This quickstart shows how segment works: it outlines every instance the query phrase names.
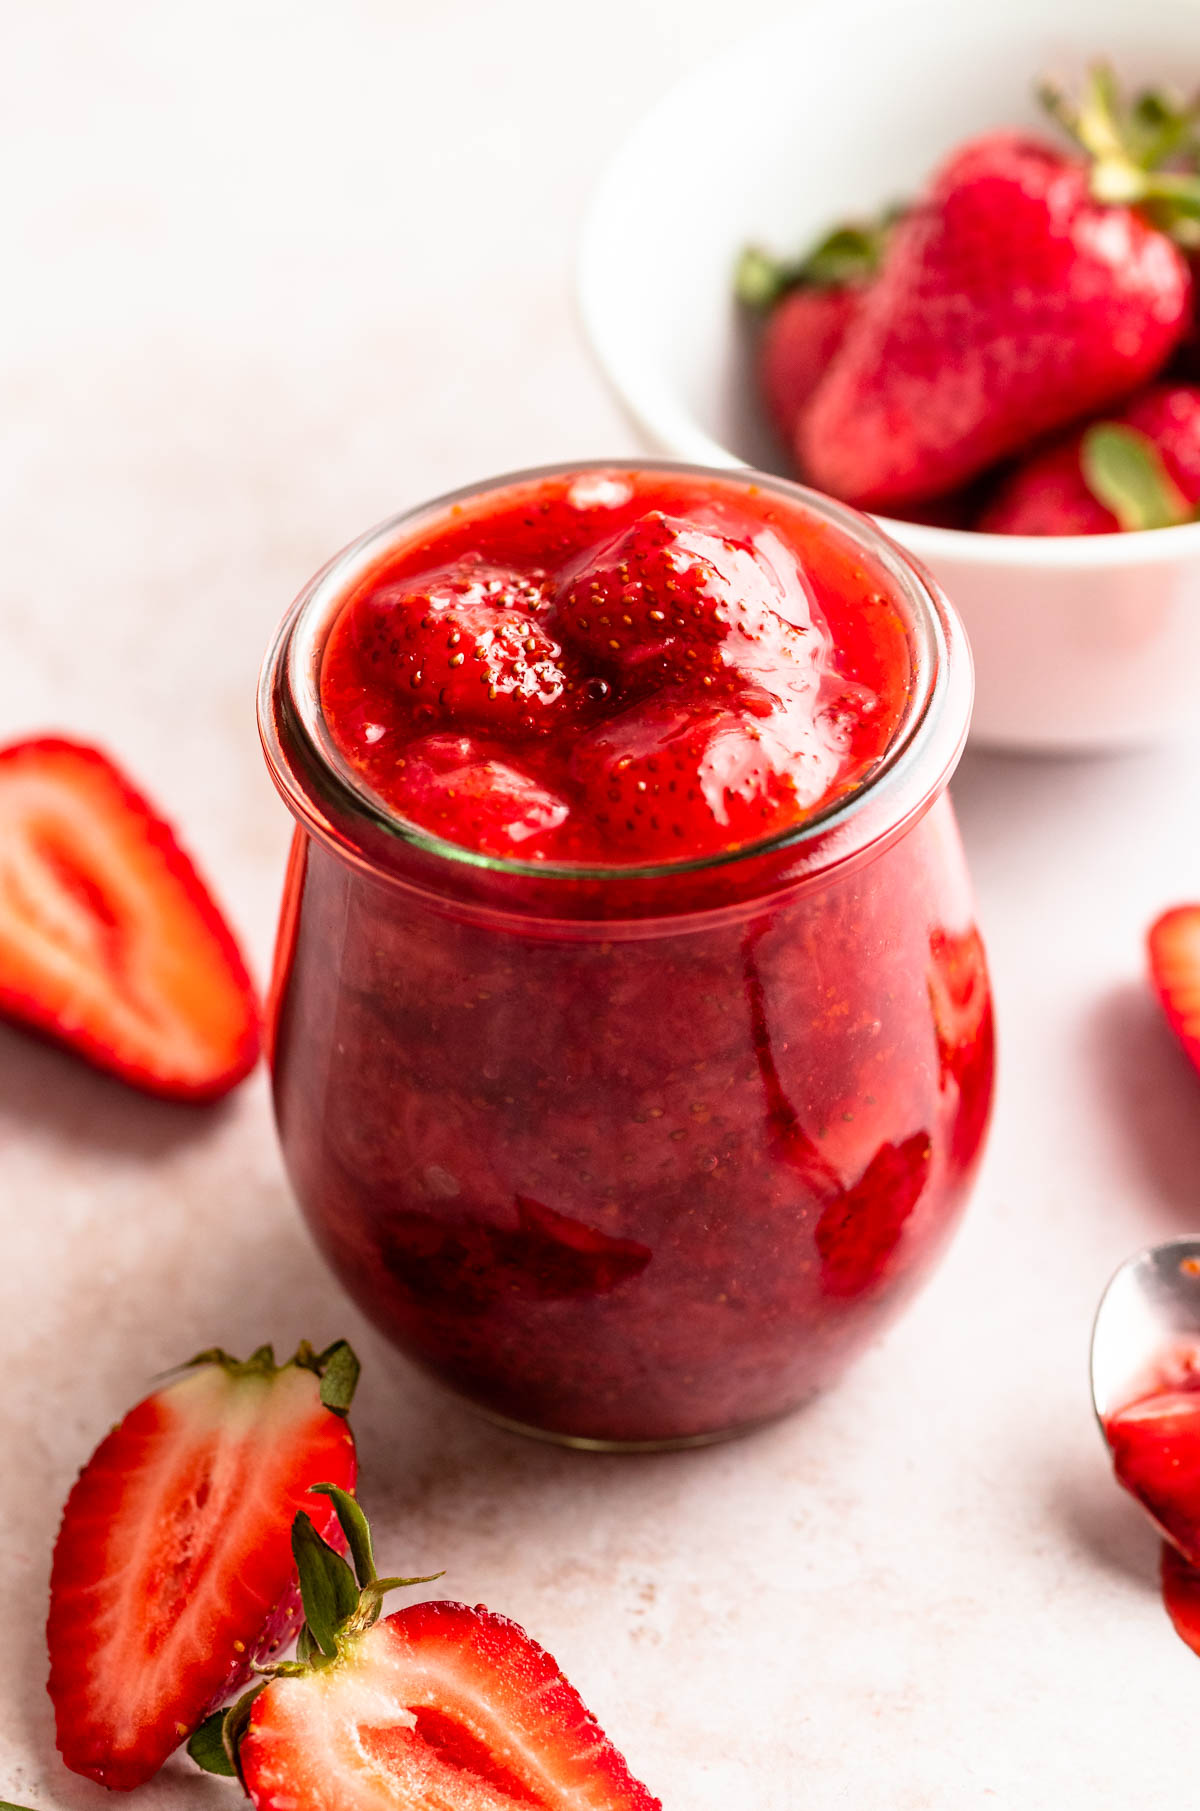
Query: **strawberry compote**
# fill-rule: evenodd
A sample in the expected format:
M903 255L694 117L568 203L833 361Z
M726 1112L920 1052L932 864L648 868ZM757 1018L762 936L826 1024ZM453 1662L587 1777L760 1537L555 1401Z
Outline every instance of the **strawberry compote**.
M298 820L278 949L271 1028L277 1115L289 1173L318 1240L353 1296L411 1357L494 1417L564 1439L622 1446L708 1439L785 1411L832 1378L882 1326L929 1268L960 1208L984 1137L993 1073L987 974L945 783L963 745L970 705L970 663L953 613L866 520L779 480L685 469L604 467L527 474L451 498L377 529L324 571L287 618L264 672L261 723L270 766Z

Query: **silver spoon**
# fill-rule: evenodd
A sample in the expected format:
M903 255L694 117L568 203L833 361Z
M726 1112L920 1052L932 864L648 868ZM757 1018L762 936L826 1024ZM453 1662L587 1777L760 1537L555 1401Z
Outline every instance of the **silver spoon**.
M1154 1365L1174 1346L1200 1343L1200 1234L1149 1247L1133 1255L1116 1271L1101 1299L1094 1323L1091 1346L1091 1384L1095 1411L1103 1429L1106 1420L1140 1393L1139 1382L1152 1377Z

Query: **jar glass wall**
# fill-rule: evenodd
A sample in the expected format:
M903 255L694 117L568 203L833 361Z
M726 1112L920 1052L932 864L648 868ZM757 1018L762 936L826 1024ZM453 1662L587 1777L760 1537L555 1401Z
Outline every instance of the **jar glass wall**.
M969 657L953 614L924 578L865 520L775 479L712 473L714 486L769 486L858 538L910 624L915 676L907 715L885 760L855 793L786 835L717 861L638 870L548 870L466 855L396 819L342 763L321 722L318 679L323 638L349 588L379 557L457 501L451 498L368 535L315 581L286 622L264 670L261 728L273 774L298 820L279 943L272 1013L276 1113L291 1182L319 1244L351 1295L407 1355L482 1410L532 1432L603 1445L667 1444L715 1437L785 1412L835 1377L927 1275L961 1209L985 1133L993 1075L987 972L946 784L964 740L970 704Z

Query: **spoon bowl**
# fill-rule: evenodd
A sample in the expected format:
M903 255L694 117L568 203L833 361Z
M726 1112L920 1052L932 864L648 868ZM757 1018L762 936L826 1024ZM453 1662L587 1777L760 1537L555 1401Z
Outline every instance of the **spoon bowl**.
M1184 1348L1200 1348L1200 1234L1145 1248L1125 1261L1113 1276L1100 1301L1093 1328L1091 1347L1091 1381L1093 1404L1102 1429L1113 1414L1156 1386L1165 1356Z

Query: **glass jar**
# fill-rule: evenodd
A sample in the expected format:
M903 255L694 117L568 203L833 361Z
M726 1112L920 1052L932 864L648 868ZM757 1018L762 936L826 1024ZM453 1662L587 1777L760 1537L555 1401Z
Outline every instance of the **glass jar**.
M881 1330L929 1272L961 1210L984 1139L992 1087L992 1025L987 973L947 783L966 739L972 691L969 653L957 618L927 577L867 519L776 477L657 468L776 492L852 539L906 623L913 676L904 717L885 756L862 785L798 827L732 855L651 867L587 868L498 860L449 844L395 816L342 758L321 716L321 651L341 603L390 550L407 544L467 497L560 474L559 469L496 480L392 520L355 543L316 578L285 620L263 668L259 720L270 769L297 822L279 934L269 1027L277 1120L290 1180L321 1249L354 1299L412 1361L501 1423L576 1444L626 1448L711 1440L784 1413L826 1384Z

